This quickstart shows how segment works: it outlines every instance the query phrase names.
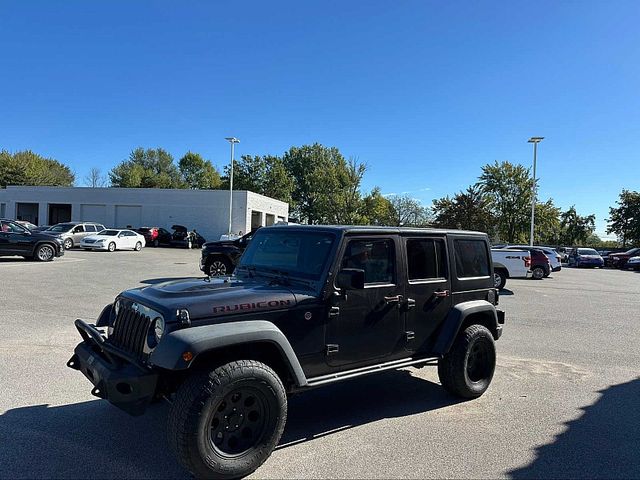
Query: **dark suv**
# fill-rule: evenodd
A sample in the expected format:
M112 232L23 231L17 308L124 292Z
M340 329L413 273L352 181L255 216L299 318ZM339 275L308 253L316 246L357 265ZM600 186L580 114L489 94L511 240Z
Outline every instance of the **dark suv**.
M172 401L168 426L169 444L181 463L197 478L237 478L251 473L267 459L279 441L286 422L288 394L378 372L410 366L436 365L443 388L457 396L468 399L482 396L492 380L496 363L495 341L501 336L505 314L495 308L498 298L493 282L493 270L487 234L471 232L377 227L279 226L259 229L248 246L232 277L181 280L124 291L104 308L95 326L79 319L74 322L83 340L77 347L67 366L81 371L93 385L92 393L134 415L142 414L151 400L162 396Z
M200 262L200 269L206 274L210 276L223 276L232 274L242 254L258 229L255 229L241 237L234 240L213 241L204 243L202 250Z
M63 240L59 237L39 232L32 231L11 220L5 219L0 219L0 256L22 256L26 258L32 258L41 261L50 261L57 257L64 255Z

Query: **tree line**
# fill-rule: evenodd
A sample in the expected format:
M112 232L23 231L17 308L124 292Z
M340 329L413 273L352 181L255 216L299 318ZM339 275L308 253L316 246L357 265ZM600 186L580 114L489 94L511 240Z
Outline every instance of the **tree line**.
M494 243L528 243L533 181L528 168L505 161L482 166L476 183L453 195L435 199L429 207L408 195L384 195L380 187L375 187L369 192L362 192L362 182L369 166L355 158L345 158L338 149L316 144L291 148L282 155L243 155L234 162L234 189L248 190L287 202L290 206L290 216L304 223L319 224L361 224L449 228L484 231L488 233ZM189 151L176 162L171 154L162 148L149 149L137 148L105 175L94 167L83 180L85 185L93 187L215 189L229 189L230 167L225 165L222 172L200 154ZM595 234L595 215L580 215L574 205L563 212L551 198L537 201L535 207L535 243L555 245L605 245ZM12 153L0 151L0 188L9 185L40 185L73 186L77 176L64 164L29 151ZM623 247L640 243L640 193L623 189L616 206L610 208L608 232L616 234Z

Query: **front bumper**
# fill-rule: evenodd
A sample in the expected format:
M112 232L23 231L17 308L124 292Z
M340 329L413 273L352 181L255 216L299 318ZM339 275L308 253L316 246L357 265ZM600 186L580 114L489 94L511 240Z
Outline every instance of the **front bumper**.
M107 250L107 246L103 244L97 244L93 243L89 244L82 243L81 242L80 247L84 249L99 250Z
M91 393L100 398L105 399L117 407L130 414L135 416L143 414L155 394L158 377L157 373L133 359L126 353L109 344L99 331L93 326L79 319L74 323L84 341L76 346L74 354L67 363L68 367L82 372L94 386Z
M496 310L497 313L498 323L496 331L496 340L500 338L503 332L503 328L505 321L505 312L502 310Z

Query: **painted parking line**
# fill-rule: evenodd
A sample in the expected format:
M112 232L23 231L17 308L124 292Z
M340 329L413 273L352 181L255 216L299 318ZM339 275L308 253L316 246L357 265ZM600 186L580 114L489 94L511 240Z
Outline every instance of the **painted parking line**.
M23 260L17 260L13 262L5 260L0 260L0 270L6 267L23 267L28 266L46 264L44 263L62 264L84 262L88 259L70 258L58 258L50 262L29 261Z

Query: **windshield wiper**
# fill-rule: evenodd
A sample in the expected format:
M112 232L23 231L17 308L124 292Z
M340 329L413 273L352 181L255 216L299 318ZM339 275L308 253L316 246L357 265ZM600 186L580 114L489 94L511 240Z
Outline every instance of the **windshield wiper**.
M256 270L256 267L253 265L242 265L238 267L237 270L246 270L248 274L249 278L254 278Z
M312 282L296 277L292 277L290 272L283 270L271 268L266 268L267 271L276 275L275 280L279 280L283 281L283 284L288 285L293 281L304 284L308 286L312 286Z

